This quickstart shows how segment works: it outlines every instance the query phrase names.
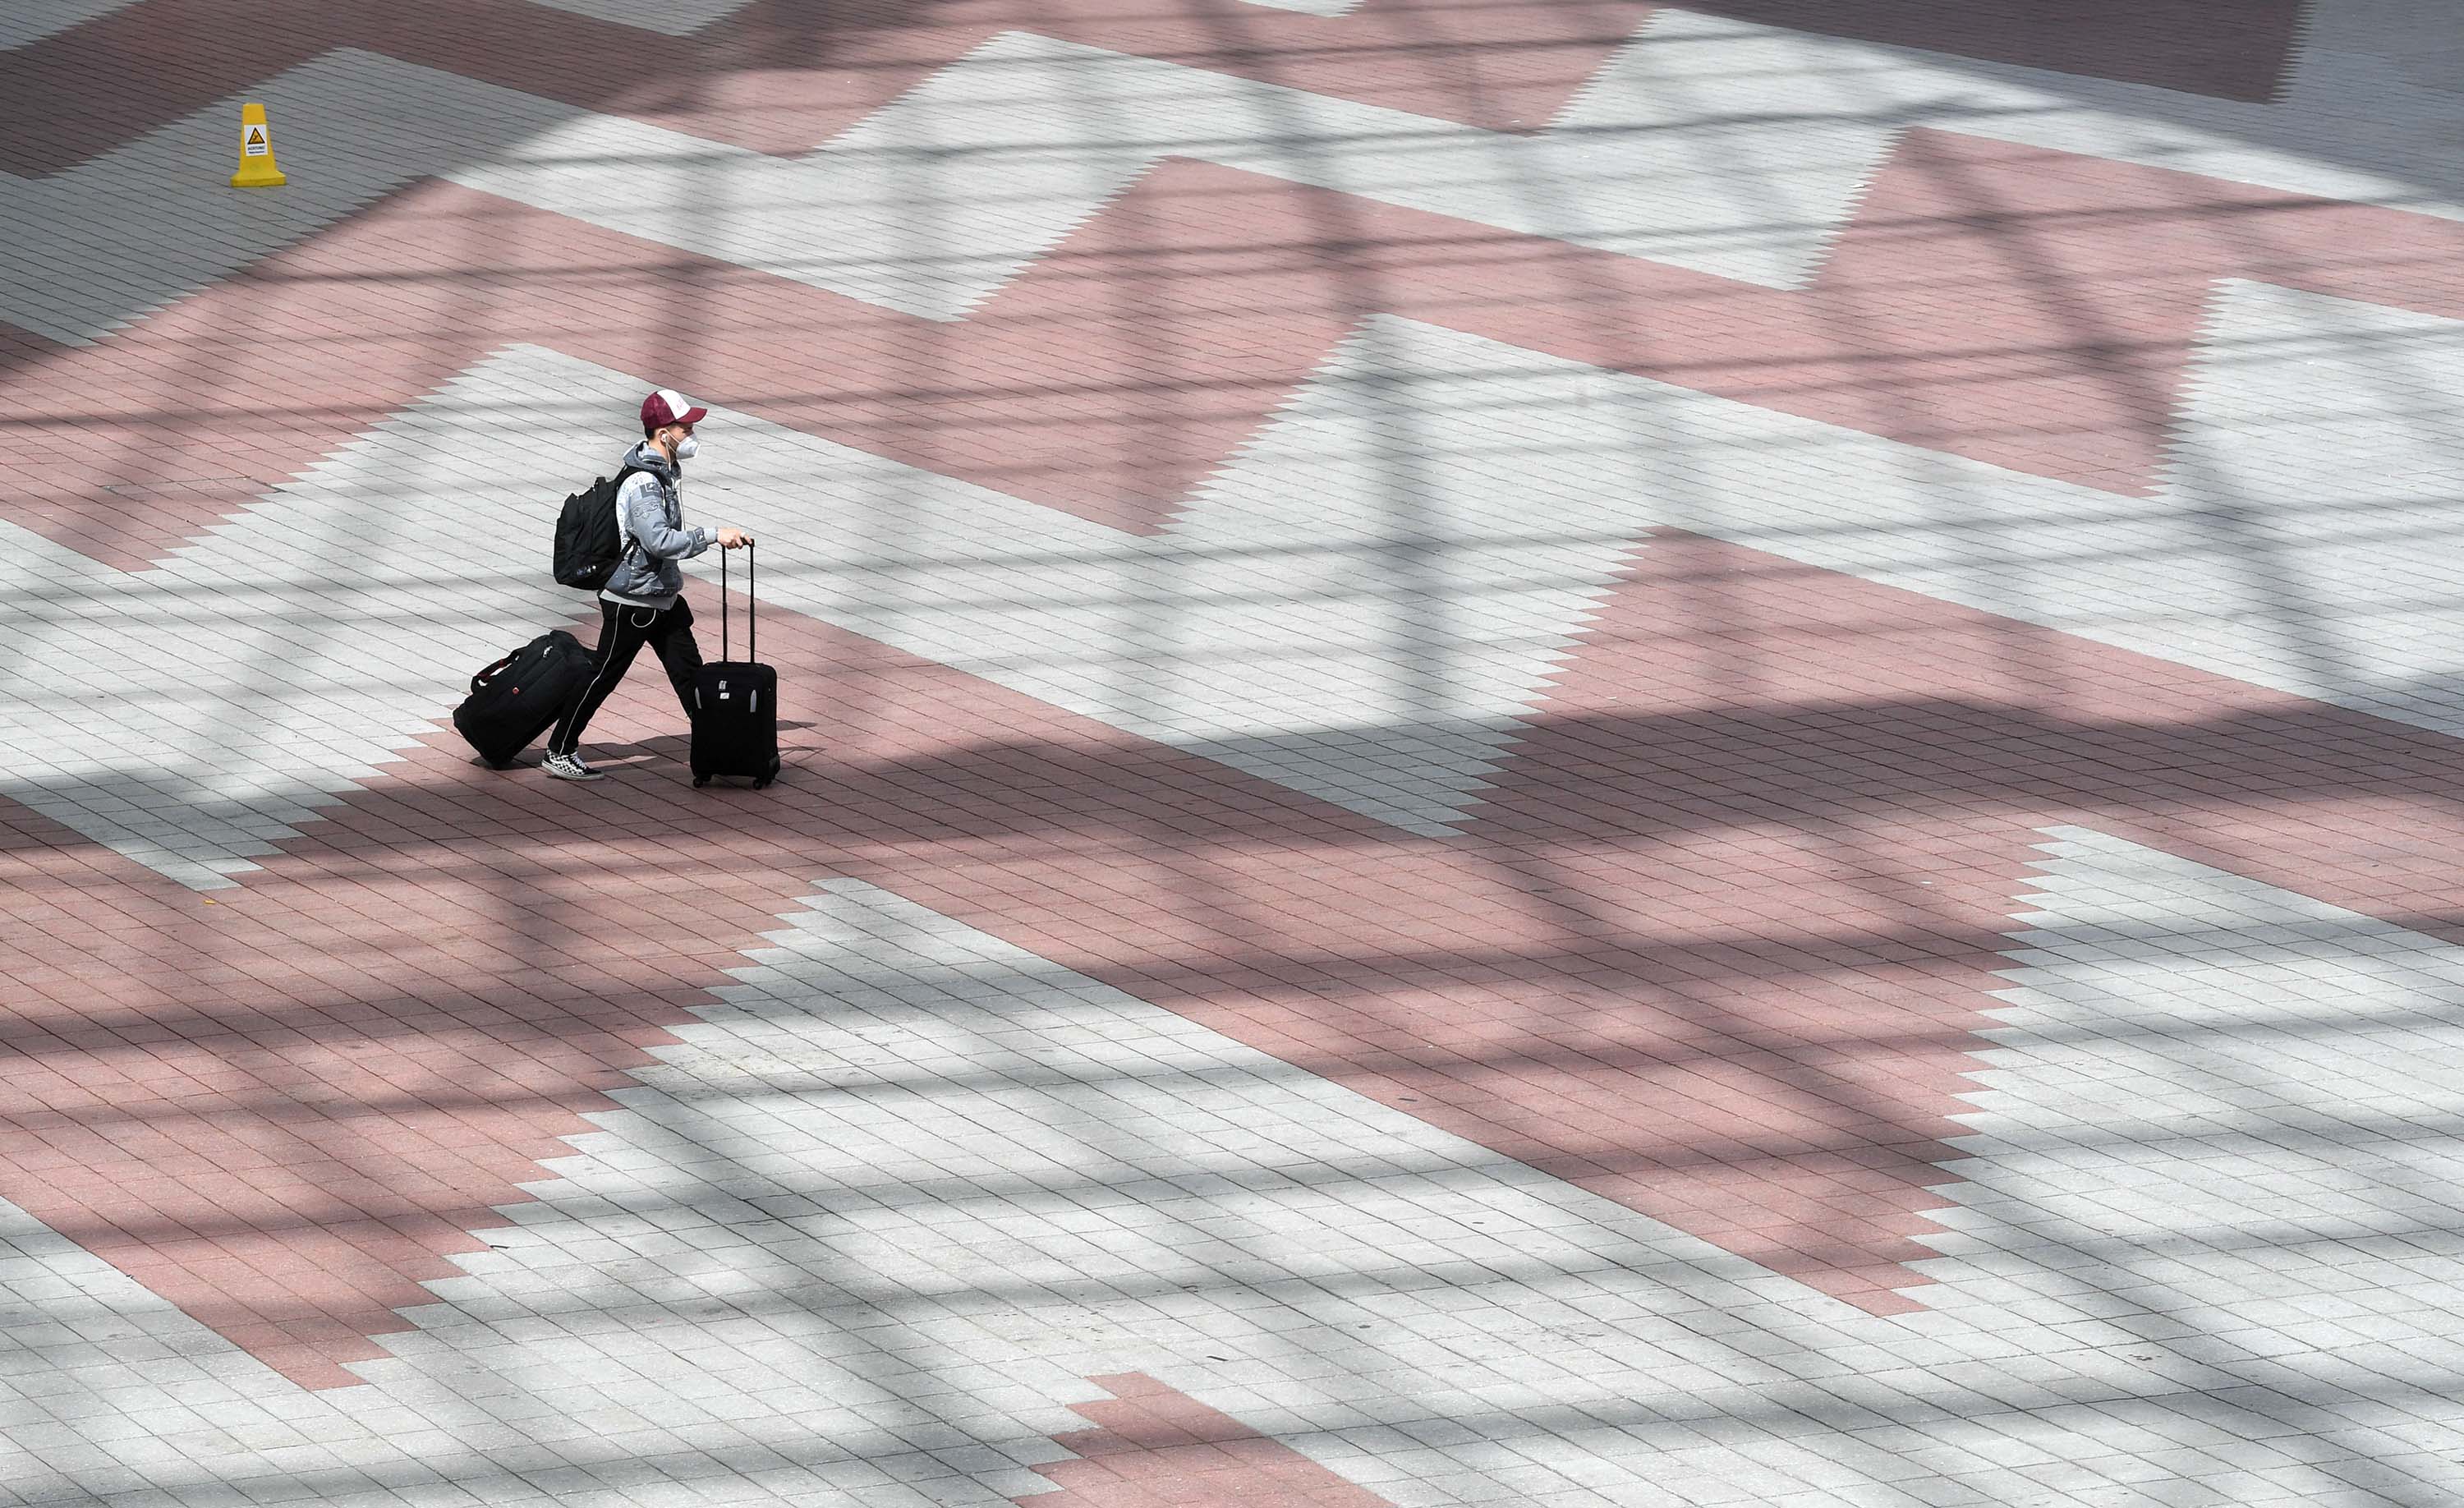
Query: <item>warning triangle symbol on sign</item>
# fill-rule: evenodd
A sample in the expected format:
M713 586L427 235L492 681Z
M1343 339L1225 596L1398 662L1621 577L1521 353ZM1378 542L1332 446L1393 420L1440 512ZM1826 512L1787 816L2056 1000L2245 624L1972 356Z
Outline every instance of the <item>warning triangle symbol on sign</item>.
M260 126L251 126L248 132L245 144L252 146L261 146L266 144L264 128Z

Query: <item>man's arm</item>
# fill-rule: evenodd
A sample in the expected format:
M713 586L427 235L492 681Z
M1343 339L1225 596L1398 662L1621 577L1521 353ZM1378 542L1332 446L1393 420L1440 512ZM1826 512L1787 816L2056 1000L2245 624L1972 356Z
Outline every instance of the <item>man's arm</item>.
M673 528L667 524L663 498L656 476L638 471L627 479L618 500L625 533L655 559L681 559L700 555L717 541L716 532L702 527Z

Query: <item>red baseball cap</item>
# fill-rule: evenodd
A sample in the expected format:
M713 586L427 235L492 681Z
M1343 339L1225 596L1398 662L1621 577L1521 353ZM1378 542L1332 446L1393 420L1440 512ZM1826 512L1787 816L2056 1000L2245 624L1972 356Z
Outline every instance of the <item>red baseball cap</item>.
M660 389L654 391L644 400L641 409L641 419L646 431L679 424L688 425L696 424L706 416L707 410L674 390Z

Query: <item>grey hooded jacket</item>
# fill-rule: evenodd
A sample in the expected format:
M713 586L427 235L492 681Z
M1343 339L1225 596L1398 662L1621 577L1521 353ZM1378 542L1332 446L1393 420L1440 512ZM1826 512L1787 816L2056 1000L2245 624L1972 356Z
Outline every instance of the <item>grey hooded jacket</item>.
M618 521L626 552L600 594L604 600L662 609L673 606L682 589L680 560L700 555L715 542L714 530L683 526L679 468L646 441L627 451L621 465L642 469L626 479L616 497Z

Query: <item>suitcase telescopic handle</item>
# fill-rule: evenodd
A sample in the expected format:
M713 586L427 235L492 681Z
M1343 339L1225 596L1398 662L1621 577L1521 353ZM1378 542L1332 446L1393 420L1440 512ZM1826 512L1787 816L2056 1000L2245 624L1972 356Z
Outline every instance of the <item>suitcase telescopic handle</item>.
M755 542L748 540L745 545L748 563L748 661L758 662L758 604L755 598L757 579L756 572ZM721 557L722 574L722 662L731 660L729 629L730 614L730 595L728 585L728 562L730 552L723 548Z

